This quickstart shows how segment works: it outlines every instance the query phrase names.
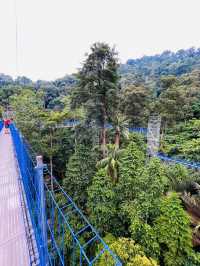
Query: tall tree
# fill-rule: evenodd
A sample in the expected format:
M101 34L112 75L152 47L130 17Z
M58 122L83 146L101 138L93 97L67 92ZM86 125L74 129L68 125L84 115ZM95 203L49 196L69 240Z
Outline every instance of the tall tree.
M114 48L110 48L107 44L103 43L95 43L91 48L91 53L87 57L81 70L79 71L78 76L79 81L77 89L73 92L72 97L72 107L76 107L82 105L85 107L87 120L90 121L94 119L100 128L100 143L102 151L102 156L105 157L106 155L106 124L111 121L111 117L113 112L113 108L117 105L117 97L119 89L118 82L119 77L117 72L118 68L118 61L117 54Z
M127 87L122 91L121 96L121 108L126 116L132 124L136 125L140 125L144 123L145 119L146 117L147 119L148 111L148 105L150 94L150 93L147 89L142 86L138 86L132 85Z
M42 100L40 96L41 95L37 93L37 94L30 90L24 90L18 95L13 95L10 99L10 105L12 109L14 112L14 118L16 123L18 127L22 132L25 137L33 144L34 141L35 143L35 136L37 132L41 129L41 125L44 117L44 112L42 104Z

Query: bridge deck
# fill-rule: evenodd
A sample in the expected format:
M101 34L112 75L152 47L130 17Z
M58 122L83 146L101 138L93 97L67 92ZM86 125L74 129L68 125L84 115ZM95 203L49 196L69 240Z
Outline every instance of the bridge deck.
M21 205L20 194L20 189L18 181L18 173L15 160L12 142L10 134L6 134L2 131L0 134L0 265L11 266L23 266L30 265L28 247L26 239L25 228L23 217L23 213Z

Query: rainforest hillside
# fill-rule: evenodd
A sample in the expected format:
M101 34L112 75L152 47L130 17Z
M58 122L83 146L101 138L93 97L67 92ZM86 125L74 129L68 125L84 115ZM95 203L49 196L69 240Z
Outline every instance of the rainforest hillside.
M151 84L152 81L156 81L162 76L172 75L176 76L180 76L184 74L189 73L196 69L199 69L200 65L200 49L190 48L191 49L184 50L182 49L176 52L165 51L161 54L150 56L145 56L141 58L137 59L129 59L126 64L122 64L120 68L120 72L123 78L134 81L135 82Z
M200 49L181 50L176 53L166 51L160 55L148 56L138 59L129 59L126 64L120 65L119 54L106 43L96 43L91 46L91 52L87 54L81 69L75 74L52 82L44 81L33 82L25 77L20 77L15 80L8 76L0 74L0 116L7 110L10 110L15 123L26 139L29 147L37 154L42 154L46 163L60 182L64 189L97 229L108 245L120 258L123 264L129 266L200 266L200 260L200 177L199 172L186 168L180 164L167 164L157 158L148 158L147 153L147 140L145 135L129 132L128 127L133 126L147 127L149 116L153 114L160 115L162 120L160 151L189 160L200 160ZM68 261L73 256L71 239L66 234L65 243L66 248L64 255ZM113 266L111 259L105 252L95 265L100 266ZM102 247L99 243L94 243L93 248L87 251L93 258ZM79 119L79 124L72 127L66 127L64 121L71 119ZM59 204L64 205L59 190L52 188L55 198ZM81 235L81 240L88 241L87 229L85 234ZM75 220L72 213L70 220L71 225L75 226ZM48 172L45 176L48 183L52 179ZM56 240L59 246L61 241L57 235Z
M145 56L141 58L135 59L129 59L125 64L121 64L119 68L119 72L121 77L122 84L148 84L152 86L163 76L173 75L176 76L180 76L184 74L190 73L194 70L198 70L200 67L200 49L190 48L191 49L184 50L182 49L176 52L165 51L161 54L154 55L150 56ZM0 74L0 88L6 86L10 85L26 87L33 87L37 89L41 88L45 88L53 91L62 91L71 87L75 84L77 79L75 75L67 75L54 81L49 81L39 80L35 82L28 78L23 76L18 78L14 80L11 76L4 74Z

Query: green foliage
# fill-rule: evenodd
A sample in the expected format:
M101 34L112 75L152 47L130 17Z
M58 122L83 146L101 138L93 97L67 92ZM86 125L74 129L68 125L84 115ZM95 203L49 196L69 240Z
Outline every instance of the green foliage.
M26 138L31 139L32 139L33 141L35 132L37 132L41 125L41 122L44 117L42 106L42 100L40 96L40 94L35 93L30 90L24 90L17 96L12 96L10 100L11 100L11 106L12 108L15 112L15 120L18 127L22 132L25 136Z
M59 129L54 131L52 137L52 149L50 144L51 140L49 136L49 130L46 130L42 131L42 137L40 141L37 142L40 143L40 148L36 149L41 151L48 163L49 161L49 157L52 153L53 161L53 171L55 175L59 178L63 179L65 176L66 170L66 166L70 158L74 152L74 139L72 130L68 128L62 128L64 129Z
M10 97L12 97L12 96L20 94L22 89L21 87L13 85L9 85L5 86L4 85L1 89L0 87L0 103L5 109L8 105L9 107L10 101Z
M106 153L106 136L105 129L106 123L112 120L113 111L115 113L118 100L118 93L119 89L118 82L118 63L117 54L114 49L103 43L95 43L91 48L91 53L87 57L82 68L79 72L77 76L79 81L77 88L73 91L72 96L72 107L78 107L83 106L86 111L86 119L91 122L92 120L96 121L96 124L100 126L101 130L100 143L101 144L103 157L105 157Z
M181 49L175 53L168 51L164 51L162 54L153 56L145 56L139 59L129 59L126 64L122 65L120 70L122 74L131 75L133 81L139 82L146 80L146 84L153 85L151 80L156 81L162 76L172 75L179 76L190 72L194 69L198 69L200 64L200 54L199 49L190 48L186 50Z
M199 161L200 157L200 139L194 139L187 141L182 147L180 151L183 155L185 155L186 158L191 159L195 161Z
M117 183L113 183L109 176L107 175L106 170L99 170L97 174L93 179L93 182L91 186L88 190L88 205L91 210L90 217L99 228L103 228L103 232L111 232L116 235L123 234L128 235L129 233L127 229L129 222L129 218L124 211L123 205L135 199L137 192L141 189L142 183L140 187L137 187L139 180L141 176L141 172L144 166L144 154L139 148L135 142L131 142L123 152L119 159L119 180ZM115 223L115 227L111 226Z
M194 120L190 120L186 123L181 123L179 124L175 127L168 131L162 144L162 151L169 154L170 155L174 155L194 161L200 161L200 151L199 147L200 139L200 120L196 119L192 119Z
M118 191L118 196L120 200L130 200L134 199L135 193L134 189L138 189L134 186L135 178L139 175L140 175L141 170L141 166L145 165L144 164L145 159L144 154L137 145L136 143L132 142L127 146L121 158L120 162L121 166L119 170L119 177L120 175L119 183L117 187Z
M118 182L119 177L119 173L120 161L119 163L120 158L122 155L124 151L117 148L116 147L115 145L110 144L106 146L108 147L108 153L107 157L103 159L97 163L97 168L105 168L106 171L108 176L111 178L114 183Z
M88 195L87 191L87 187L91 185L93 175L95 174L97 158L97 154L94 153L96 152L92 152L89 148L85 146L80 144L81 145L76 146L75 152L69 159L69 161L67 165L66 173L65 177L63 181L63 185L65 190L73 199L77 204L83 208L86 204Z
M130 266L157 266L157 264L155 260L146 257L141 246L135 243L135 241L129 238L122 238L114 239L114 238L110 241L108 241L112 238L110 236L106 237L105 236L105 241L109 244L110 248L115 252L122 261L123 265ZM106 265L110 266L114 266L114 264L112 258L108 254L104 253L97 264L97 266L102 266Z
M128 140L129 138L128 122L127 117L120 112L120 110L116 110L113 114L114 114L112 120L113 127L115 131L115 139L114 141L116 149L119 149L121 145L123 140Z
M175 76L171 75L167 76L163 76L160 78L160 82L159 83L161 84L159 84L162 89L165 90L173 86L177 85L178 81L178 80Z
M193 180L194 178L192 175L185 166L178 164L167 164L165 168L166 174L168 178L169 182L169 186L168 190L172 190L179 191L181 190L183 185L188 182Z
M60 123L67 117L69 113L65 110L63 112L59 111L53 111L45 110L43 104L43 96L40 92L36 93L31 90L23 90L20 94L10 97L11 107L14 111L14 119L17 126L31 145L34 151L43 155L46 162L52 164L54 172L59 177L63 178L65 172L65 168L66 162L71 154L73 150L73 144L74 142L72 138L73 133L67 129L58 129L57 126ZM65 139L68 137L68 140Z
M150 259L145 256L138 255L137 254L133 260L132 265L135 266L157 266L157 265L156 261L150 258ZM127 264L130 266L131 266L131 264Z
M184 265L185 261L192 262L198 261L197 255L193 252L192 247L192 235L190 227L190 222L189 217L182 207L181 202L176 193L172 193L167 196L160 198L160 202L159 200L156 207L154 203L154 208L158 208L156 214L151 221L145 221L141 214L136 210L139 209L145 212L145 208L143 206L135 207L138 206L134 204L131 206L127 207L128 212L131 217L131 225L130 227L132 238L136 240L143 247L146 254L151 257L159 259L160 263L167 266L180 265Z
M88 189L88 203L87 205L89 209L90 215L90 219L95 226L102 232L115 232L117 228L116 227L118 226L117 219L116 198L116 194L114 190L113 189L113 184L111 180L107 175L105 170L104 169L100 169L96 174L93 179L91 186ZM112 226L115 225L114 227Z
M161 150L170 154L193 160L200 161L200 73L198 69L200 64L200 50L191 49L174 53L167 51L160 55L133 60L129 60L125 65L119 66L116 50L103 43L96 43L91 48L91 53L87 55L85 62L76 77L68 76L53 82L39 81L34 83L22 76L14 81L10 77L0 74L0 105L4 107L10 106L15 114L15 121L17 125L36 151L44 155L45 162L50 163L57 176L61 178L65 190L74 200L103 235L107 235L105 240L113 251L120 257L125 266L157 266L157 262L164 266L200 266L200 256L192 250L192 235L189 218L184 209L178 195L169 191L187 191L192 203L199 204L198 197L194 196L188 186L194 190L199 187L197 183L192 182L196 177L183 167L176 165L164 166L158 159L146 160L146 145L143 137L132 132L127 139L127 125L145 125L149 111L159 111L163 117L162 132L168 132L161 144ZM80 121L79 125L71 129L57 127L67 118L74 118ZM64 240L66 245L66 254L69 264L71 257L71 237L67 233ZM106 251L99 259L98 265L114 265ZM70 220L77 232L80 225L75 216L71 216ZM62 198L57 194L56 201L62 204ZM107 129L107 123L113 124L113 129ZM96 147L100 143L102 150L102 155ZM55 230L59 229L57 219L55 225ZM87 234L84 240L91 238ZM95 168L97 161L99 169ZM98 246L98 252L103 247ZM89 252L94 255L92 248ZM168 127L174 126L170 131Z
M0 119L2 119L3 109L2 105L1 107L0 105Z
M182 208L180 199L178 198L177 194L173 193L166 197L162 200L160 209L161 213L159 217L155 220L155 231L157 236L158 242L162 248L162 253L165 265L167 266L171 266L175 265L180 266L184 265L185 260L192 251L192 233L191 233L189 217L186 212Z
M129 137L128 139L124 139L122 144L122 148L126 148L131 142L137 143L135 144L141 149L139 150L143 152L144 153L146 153L147 146L146 143L146 137L142 134L134 132L129 133Z
M185 260L183 265L186 266L199 266L200 264L200 256L199 252L191 252Z
M137 216L137 212L133 218L134 213L133 210L132 210L131 211L131 216L132 214L131 223L130 229L132 238L136 240L143 248L146 254L151 257L159 259L160 255L160 248L159 244L157 240L157 236L155 233L153 226L145 222ZM134 208L134 206L132 206L132 209Z
M120 105L125 115L130 122L131 125L135 125L135 126L144 124L148 114L148 109L147 107L150 94L149 90L141 86L136 86L132 85L127 87L121 92L121 103Z
M145 168L141 174L135 181L134 187L136 188L135 191L135 197L134 204L138 214L140 218L147 222L152 221L156 215L157 215L158 211L157 209L160 201L160 198L166 191L168 183L168 180L165 174L164 168L158 159L152 159L145 167Z
M143 246L147 255L158 258L159 256L160 250L152 224L155 219L159 214L160 210L160 199L166 190L168 181L165 174L164 168L157 159L152 159L147 166L143 166L142 172L136 176L134 182L131 187L134 192L134 197L131 202L124 203L123 207L130 218L131 222L130 229L132 237L139 243Z
M169 124L171 124L177 121L184 120L184 119L192 117L193 113L191 107L191 98L188 98L185 89L181 87L175 86L171 86L173 87L170 87L162 93L159 100L160 110L163 117L168 123Z

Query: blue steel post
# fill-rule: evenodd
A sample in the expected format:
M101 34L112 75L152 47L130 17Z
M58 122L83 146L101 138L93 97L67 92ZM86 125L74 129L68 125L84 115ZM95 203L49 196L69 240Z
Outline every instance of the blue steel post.
M42 248L43 252L42 256L41 260L42 259L41 265L44 266L48 265L48 253L47 236L47 232L46 213L46 203L45 199L44 182L43 168L44 168L43 160L42 156L36 156L37 165L36 165L35 169L36 181L38 185L40 201L41 228L42 240L43 244L42 242L43 247Z

